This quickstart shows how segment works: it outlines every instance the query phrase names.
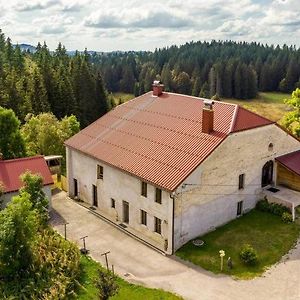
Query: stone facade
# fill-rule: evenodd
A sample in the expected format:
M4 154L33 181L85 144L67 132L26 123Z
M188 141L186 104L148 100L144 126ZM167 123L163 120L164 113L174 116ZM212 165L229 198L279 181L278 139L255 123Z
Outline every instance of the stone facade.
M124 224L123 200L129 203L129 221L126 225L128 231L163 251L170 253L172 252L172 232L169 225L172 218L173 209L172 200L168 192L162 190L162 199L161 204L155 202L155 194L156 188L147 183L147 197L141 196L141 180L117 169L98 161L93 158L74 150L67 148L67 173L69 189L69 195L74 198L74 179L77 179L78 191L78 198L93 206L93 185L97 187L97 198L98 206L96 211L116 224ZM154 216L162 221L161 228L161 235L155 232ZM141 210L147 211L147 226L141 224ZM97 179L97 165L103 166L103 179ZM115 208L112 207L112 198L115 203Z
M127 230L156 247L170 254L188 241L213 229L237 217L237 203L242 201L241 207L241 214L253 208L260 197L262 190L261 186L262 170L265 163L279 156L299 149L299 142L274 124L231 134L213 152L173 193L162 191L162 204L155 203L155 187L147 183L147 197L141 196L141 179L103 163L74 149L67 147L67 173L69 188L69 196L74 197L74 179L77 180L79 198L92 206L95 188L96 187L98 204L97 211L116 224L124 223L123 201L129 202L129 219ZM154 217L162 219L161 234L155 233ZM141 224L141 210L147 211L147 226ZM101 165L103 169L103 179L97 179L97 165ZM240 174L244 174L244 187L239 190L239 178ZM112 198L115 203L115 208L112 208ZM276 178L276 169L272 175Z
M256 202L260 199L262 190L261 184L262 174L262 169L265 163L271 160L274 161L275 157L300 149L300 145L298 141L274 124L266 126L231 134L183 183L176 191L174 232L175 250L190 240L207 232L237 217L237 203L242 201L242 212L246 212L255 207ZM239 190L239 175L244 174L244 188ZM274 184L276 177L276 169L273 173ZM270 143L274 144L272 148L269 147Z

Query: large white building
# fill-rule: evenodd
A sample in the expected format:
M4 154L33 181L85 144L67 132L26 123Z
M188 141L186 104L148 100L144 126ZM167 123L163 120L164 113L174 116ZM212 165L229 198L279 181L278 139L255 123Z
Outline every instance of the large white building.
M171 93L163 92L163 86L156 82L153 86L153 91L145 94L117 107L95 122L81 131L66 142L67 156L67 171L70 197L77 197L95 207L98 213L126 229L127 231L166 253L171 254L188 241L208 231L233 219L254 207L257 201L262 195L262 190L276 184L278 175L275 158L300 149L299 141L282 129L275 123L236 105L220 102L213 103L209 100Z

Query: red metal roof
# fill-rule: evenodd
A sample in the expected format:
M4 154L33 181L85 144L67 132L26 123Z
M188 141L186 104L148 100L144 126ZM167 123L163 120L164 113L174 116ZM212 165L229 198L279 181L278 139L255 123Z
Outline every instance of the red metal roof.
M287 168L300 176L300 150L293 152L276 158L276 160Z
M202 119L203 99L184 95L164 92L161 96L155 97L149 92L117 107L68 140L65 144L108 164L121 169L142 179L169 191L173 191L230 133L273 123L261 117L244 109L240 108L236 105L216 101L214 105L214 131L209 134L202 133Z
M0 182L4 183L5 193L17 191L22 187L22 183L20 179L20 175L27 171L31 171L33 173L37 173L42 176L44 181L44 185L53 184L53 180L50 172L45 160L43 156L36 156L30 157L15 159L7 160L0 160Z

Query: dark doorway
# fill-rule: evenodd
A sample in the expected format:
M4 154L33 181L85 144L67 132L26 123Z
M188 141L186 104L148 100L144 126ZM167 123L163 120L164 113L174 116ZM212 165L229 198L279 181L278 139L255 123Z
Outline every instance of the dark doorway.
M129 203L125 201L123 201L123 222L128 224L129 222Z
M261 184L263 188L264 187L268 185L272 184L273 180L273 161L269 161L263 166L262 173L262 180Z
M92 184L93 188L93 206L98 207L98 199L97 190L97 186L93 185Z
M77 179L74 178L73 181L74 179L74 197L77 197L78 195L78 184Z

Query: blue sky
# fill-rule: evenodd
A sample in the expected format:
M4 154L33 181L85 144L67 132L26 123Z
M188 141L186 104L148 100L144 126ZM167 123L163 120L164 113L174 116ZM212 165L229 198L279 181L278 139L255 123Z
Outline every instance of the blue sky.
M86 47L90 50L106 51L117 50L152 50L156 48L176 44L182 44L188 41L220 39L225 40L254 41L271 44L294 44L300 47L300 0L174 0L170 1L113 0L108 1L96 0L21 0L0 0L0 28L16 43L29 43L35 45L39 41L46 41L50 49L55 49L60 40L69 50L82 50Z

